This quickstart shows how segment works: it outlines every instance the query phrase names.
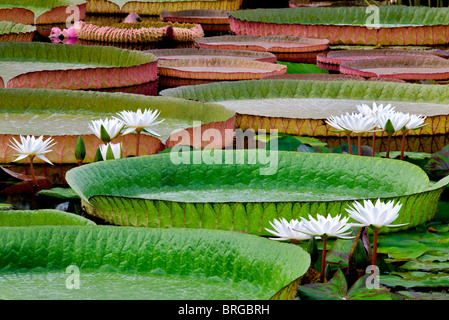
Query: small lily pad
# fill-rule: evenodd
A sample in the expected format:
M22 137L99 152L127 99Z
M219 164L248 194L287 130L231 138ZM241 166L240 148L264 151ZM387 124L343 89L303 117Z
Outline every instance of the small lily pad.
M40 195L58 198L61 199L80 199L79 195L70 188L65 188L55 187L55 188L43 190L39 191L38 194Z

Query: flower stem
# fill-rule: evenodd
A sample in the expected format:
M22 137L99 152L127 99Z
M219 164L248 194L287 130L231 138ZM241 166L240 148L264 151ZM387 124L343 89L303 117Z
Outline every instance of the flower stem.
M36 180L34 167L33 162L34 156L31 156L29 157L30 161L30 169L32 178L34 185L37 185L37 181Z
M140 130L136 130L137 135L136 146L136 157L139 156L140 139L141 132Z
M389 134L388 133L387 144L386 148L387 148L386 154L386 158L389 158L390 150L391 136L393 135Z
M401 147L401 151L400 160L403 160L405 148L405 142L406 134L404 131L402 135Z
M372 157L376 156L375 155L375 142L376 138L375 133L373 133L372 142Z
M324 282L325 267L326 255L326 250L327 238L323 237L325 238L322 238L323 242L322 257L321 267L320 280L322 282Z
M351 133L347 133L348 146L348 150L349 154L352 154L351 138Z
M372 265L376 266L377 264L377 241L379 230L379 229L375 228L377 229L373 229L373 258Z
M361 141L361 134L359 134L358 137L358 154L360 157L362 153L361 152L361 146L362 148Z

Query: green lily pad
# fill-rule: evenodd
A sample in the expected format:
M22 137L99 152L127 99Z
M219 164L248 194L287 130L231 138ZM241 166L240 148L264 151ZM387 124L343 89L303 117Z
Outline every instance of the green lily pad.
M344 208L355 200L370 198L398 201L404 204L396 223L410 223L401 229L411 228L430 220L434 216L439 196L449 177L430 187L427 176L420 168L409 163L395 160L339 154L326 154L259 150L198 151L162 154L95 163L71 169L66 173L66 179L72 189L79 194L87 211L114 224L153 227L185 227L233 230L268 235L265 229L274 218L284 217L288 220L311 214L344 214Z
M426 121L427 125L420 129L409 133L408 138L413 135L434 135L447 133L446 120L449 109L449 97L444 86L432 85L423 86L415 84L372 81L333 81L274 79L261 79L230 82L210 83L193 86L184 86L162 90L159 95L175 97L204 102L216 102L236 112L236 128L244 130L251 129L255 131L275 129L279 132L301 136L338 136L345 137L341 133L337 133L323 121L332 115L357 112L356 106L363 103L371 105L375 102L379 104L391 104L398 111L406 113L421 114L427 116ZM376 136L385 137L385 133L377 131Z
M397 260L406 259L413 259L417 258L427 252L428 248L423 244L417 241L409 240L405 240L399 241L392 236L388 241L383 241L379 243L378 248L378 253L386 253L390 256Z
M280 64L285 65L287 66L287 70L286 74L299 74L304 73L311 74L322 73L326 74L329 73L328 70L323 69L318 67L314 64L298 63L282 61L276 61L276 63Z
M0 76L1 87L14 88L21 88L25 87L38 88L67 89L99 89L131 86L155 81L157 77L157 58L149 53L132 50L121 49L109 46L56 46L52 43L34 42L2 42L0 46L0 63L1 67ZM123 78L126 72L127 77Z
M40 195L58 198L61 199L80 199L78 195L70 188L66 188L54 187L56 188L46 189L41 190L37 193Z
M2 210L9 209L13 207L11 204L5 203L0 203L0 210Z
M446 30L443 26L449 25L449 10L445 8L432 8L424 6L404 6L400 5L388 6L374 6L369 7L363 6L323 7L308 7L269 9L237 10L230 13L231 30L238 35L244 34L253 36L280 35L303 37L310 37L329 40L331 44L362 45L415 45L419 46L428 45L447 44L447 39L443 36L438 37L433 34L443 34Z
M297 246L281 243L252 235L229 231L185 229L181 228L159 229L105 226L36 226L32 227L0 228L0 282L2 299L96 299L192 300L219 299L265 299L275 298L294 299L296 288L299 278L309 269L310 257L306 252Z
M278 145L282 143L289 143L290 141L296 145L296 149L300 144L305 144L309 145L313 147L324 147L328 145L324 142L320 141L318 138L305 136L298 136L290 135L283 133L279 133L275 134L257 135L253 138L256 140L267 143L272 139L278 139ZM271 149L268 146L267 149Z
M76 163L75 150L79 136L82 135L86 151L84 162L92 162L95 155L96 148L100 141L90 130L89 125L91 120L110 118L122 110L155 109L160 111L159 119L166 119L161 123L152 127L161 136L158 138L142 133L140 154L151 154L156 153L164 148L164 144L168 147L178 142L178 135L193 127L200 126L212 129L217 129L222 135L224 139L217 139L217 143L224 143L227 130L232 136L234 125L234 112L216 104L208 104L166 97L137 95L121 93L112 93L89 91L38 89L0 89L0 103L2 107L0 113L0 144L7 145L12 135L18 139L17 135L40 135L51 136L57 143L50 153L46 154L47 158L54 163ZM118 136L114 143L122 142L123 157L135 154L136 134ZM0 162L9 163L15 159L14 155L16 151L11 148L3 148L0 152ZM215 141L202 140L200 135L200 143L208 144ZM190 140L185 144L191 144Z
M49 225L96 225L93 221L77 215L63 211L52 209L42 209L38 210L0 210L0 227L13 227L26 226Z
M11 33L25 33L32 32L36 31L36 27L31 25L27 25L19 23L15 23L10 21L0 21L0 35Z
M331 279L325 283L321 283L302 285L298 287L298 294L302 300L392 300L390 290L384 287L374 288L368 288L366 282L369 275L363 276L354 283L349 289L344 275L340 268L338 269Z
M416 271L412 271L414 272L398 273L393 272L393 273L389 275L384 275L380 276L380 284L390 287L419 288L449 288L449 273L442 273L434 274L426 272Z

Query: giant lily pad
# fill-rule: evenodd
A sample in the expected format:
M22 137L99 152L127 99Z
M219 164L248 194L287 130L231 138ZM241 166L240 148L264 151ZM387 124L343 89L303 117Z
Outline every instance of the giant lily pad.
M226 35L224 36L220 36L206 37L195 39L195 41L200 48L211 49L226 49L233 50L235 49L259 51L277 53L290 53L323 51L328 48L329 41L325 39L320 39L300 38L292 36L266 36L262 37L243 35Z
M92 13L107 13L111 14L137 12L143 15L159 15L164 10L171 11L194 10L227 10L231 11L239 9L243 0L163 0L87 0L87 12Z
M169 77L192 79L219 80L236 80L259 79L267 75L277 75L286 73L287 67L283 65L244 59L213 58L207 59L202 58L199 59L165 60L158 61L158 74Z
M76 6L78 9L79 16L73 18L81 20L84 19L86 11L86 0L5 0L0 3L0 20L7 21L11 21L26 24L45 24L66 23L67 19L75 12L70 6Z
M372 198L399 201L404 204L396 223L410 223L394 230L412 228L431 219L436 214L439 196L449 181L449 176L430 186L426 173L415 165L397 160L336 154L327 154L256 150L248 150L183 151L140 157L94 163L69 170L66 175L67 182L82 199L82 204L90 214L117 225L167 228L176 227L219 229L240 231L261 235L268 235L269 222L276 218L294 219L311 214L345 214L345 208L356 199Z
M363 103L370 105L374 102L386 104L391 103L399 111L427 115L426 126L421 129L411 132L410 135L432 135L449 133L448 109L449 97L447 87L439 85L429 85L376 81L317 81L295 80L261 80L254 80L205 84L192 87L184 87L162 90L159 95L176 97L206 102L217 102L236 112L236 127L243 130L276 129L280 132L304 136L334 136L339 134L331 131L323 120L332 115L339 115L349 112L357 112L356 105ZM384 133L379 132L375 134L381 137Z
M280 79L303 80L310 80L331 81L345 81L352 80L363 81L366 79L362 77L340 74L315 73L288 73L290 74L278 75L272 75L264 77L263 79Z
M9 21L0 21L0 42L9 42L16 41L31 42L37 30L35 26L22 24L20 23L16 23Z
M224 58L247 59L259 61L264 62L276 62L276 56L272 53L268 52L264 52L245 50L235 50L213 49L189 48L182 48L178 49L158 49L148 50L148 52L156 56L160 60L172 60L187 59L210 58Z
M419 58L409 58L409 57L389 59L382 58L348 61L344 62L340 64L340 73L366 77L379 77L409 80L424 80L428 79L437 80L444 80L449 79L449 60L434 56L433 57Z
M36 226L30 227L0 228L0 253L3 258L0 263L0 284L2 288L0 299L120 299L168 300L243 299L294 299L300 278L310 266L310 256L300 247L276 242L252 235L226 231L184 229L180 228L160 229L102 226Z
M0 44L0 81L1 87L14 88L20 88L24 87L33 88L76 89L99 89L109 87L124 87L151 82L157 80L157 58L148 53L111 47L57 45L35 42L29 43L9 42Z
M88 126L91 120L114 116L118 112L123 110L152 109L160 110L160 117L166 120L153 128L162 136L158 138L145 134L141 136L140 154L153 154L163 149L165 144L170 146L178 142L179 137L186 133L190 136L198 135L197 141L193 138L184 144L196 143L194 147L208 146L221 148L226 143L232 143L234 119L234 112L215 104L206 104L178 99L120 93L107 93L91 91L87 92L81 91L41 89L0 89L0 105L2 106L0 114L0 143L1 147L0 156L1 162L8 163L14 160L15 151L7 146L12 137L18 139L18 135L38 135L51 136L57 143L47 155L48 159L54 163L76 163L74 152L78 137L82 135L86 149L86 157L85 162L93 161L96 148L100 141L96 136L92 134ZM124 157L134 154L136 139L134 133L119 137L113 143L122 142ZM210 142L206 139L202 140L202 132L208 129L215 129L223 137Z
M449 40L446 36L449 26L449 8L439 8L404 6L394 5L396 6L382 6L369 8L365 7L297 8L267 9L239 10L230 13L230 22L231 30L238 35L251 35L256 36L281 35L323 39L328 39L331 44L370 45L428 45L447 44ZM378 20L375 18L378 11Z
M325 53L321 53L317 55L317 62L331 64L339 65L344 62L349 61L363 60L370 59L380 58L389 60L397 58L413 58L420 59L437 56L431 51L403 49L374 49L370 50L364 49L355 49L351 50L340 50L332 51Z
M228 16L230 12L223 10L193 10L169 11L165 10L161 12L160 16L163 21L180 22L188 23L211 24L220 24L229 25L229 20Z
M27 226L50 225L78 225L83 226L92 225L96 225L94 222L81 216L59 210L51 209L43 209L39 210L0 210L0 227L22 227Z
M162 22L151 22L122 23L114 24L110 26L105 26L81 22L79 24L79 30L77 33L78 38L83 40L116 43L129 43L133 44L155 42L161 42L165 40L172 40L180 42L192 42L196 38L203 37L204 33L200 24Z

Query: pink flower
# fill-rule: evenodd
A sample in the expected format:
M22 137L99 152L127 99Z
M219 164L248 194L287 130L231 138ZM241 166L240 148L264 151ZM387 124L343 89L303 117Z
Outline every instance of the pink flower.
M74 27L72 27L68 29L64 29L62 33L63 33L65 39L66 38L77 38L77 36L76 31Z
M53 27L51 30L50 38L58 38L61 33L62 35L62 33L61 29L57 27Z

